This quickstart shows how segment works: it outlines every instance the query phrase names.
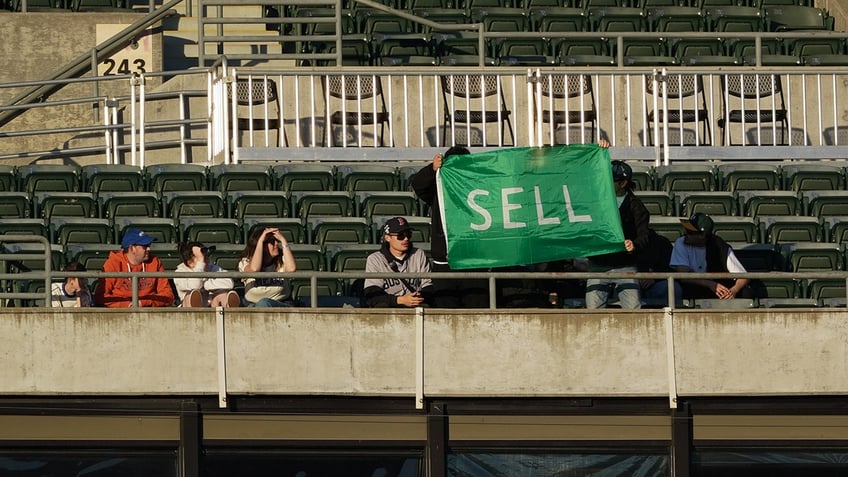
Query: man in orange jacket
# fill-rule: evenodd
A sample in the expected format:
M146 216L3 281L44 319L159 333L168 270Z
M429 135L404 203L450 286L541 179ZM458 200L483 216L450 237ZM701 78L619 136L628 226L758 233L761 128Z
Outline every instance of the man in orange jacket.
M151 237L139 229L129 229L124 235L121 244L122 250L111 252L102 269L103 272L165 272L164 268L158 258L150 255L150 247L155 238ZM122 278L104 277L97 286L95 293L95 302L98 306L115 307L130 307L132 303L132 284L130 278ZM166 278L140 277L138 281L138 302L140 307L154 307L173 306L175 300L171 286Z

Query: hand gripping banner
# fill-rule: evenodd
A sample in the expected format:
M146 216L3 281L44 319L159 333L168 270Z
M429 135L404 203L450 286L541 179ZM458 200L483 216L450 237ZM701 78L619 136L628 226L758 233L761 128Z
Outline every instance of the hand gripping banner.
M622 251L624 239L612 181L609 151L594 144L504 149L446 158L437 175L437 180L448 247L448 261L452 269L484 268L523 265Z

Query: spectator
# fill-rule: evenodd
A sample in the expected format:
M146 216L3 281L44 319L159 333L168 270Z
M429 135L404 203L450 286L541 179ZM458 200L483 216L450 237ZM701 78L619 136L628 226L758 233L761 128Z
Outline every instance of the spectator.
M624 251L589 257L589 272L610 272L617 273L637 271L636 253L647 247L649 238L648 229L650 214L642 203L632 192L632 168L622 161L616 160L611 163L616 198L618 205L624 237ZM639 282L634 278L591 278L587 280L586 303L587 308L603 308L607 306L612 292L617 292L620 308L636 309L641 307Z
M122 250L112 251L102 267L102 272L165 272L164 268L158 258L150 255L150 246L156 240L139 229L129 229L125 233L121 243ZM130 307L132 303L132 282L130 278L116 278L107 276L100 281L95 291L95 303L100 306L115 307ZM157 307L172 306L174 302L174 295L169 281L165 278L139 277L138 282L138 304L142 307Z
M52 302L52 307L72 308L75 307L89 307L93 305L92 297L87 285L87 279L78 277L69 276L65 278L63 282L53 283L51 288ZM67 263L63 270L64 272L85 272L86 268L81 263L74 261Z
M450 147L444 154L437 154L434 158L432 163L422 168L410 178L411 186L419 198L428 204L431 218L431 243L432 271L437 272L447 272L451 271L448 264L446 239L444 229L436 183L436 173L442 165L444 159L456 155L466 155L471 154L467 148L459 146ZM457 308L461 307L476 308L488 308L489 304L488 293L488 284L486 280L458 280L451 279L447 280L437 280L434 284L433 306L445 308ZM469 272L486 270L463 270Z
M714 226L713 220L707 215L702 213L696 213L687 219L680 219L686 233L676 240L673 247L670 263L671 268L676 272L721 273L745 273L746 270L736 257L731 247L721 238L713 234ZM710 298L729 299L740 297L750 298L754 295L748 286L749 280L745 278L735 279L681 279L675 283L675 292L678 303L681 298L688 299Z
M369 255L366 264L366 272L395 272L399 273L430 272L429 262L424 252L414 247L411 238L411 229L407 221L402 217L395 217L387 221L383 229L383 243L380 250ZM429 306L432 292L432 280L425 278L366 278L364 286L365 304L370 307L410 307Z
M658 234L653 230L649 228L649 238L647 247L642 248L637 255L637 271L642 272L673 272L669 264L671 257L673 246L671 242L663 236ZM648 300L652 306L666 306L668 302L668 281L664 279L652 279L646 278L639 281L643 301Z
M198 278L174 278L174 282L180 301L180 307L240 307L240 298L233 288L234 284L232 278L218 277L200 277ZM207 247L198 242L179 243L179 251L183 262L176 267L176 272L225 272L222 268L215 264L209 262L209 254L214 251L216 247Z
M251 233L239 263L239 272L272 272L291 273L296 271L296 263L291 251L291 247L278 228L257 228ZM291 294L291 284L289 280L283 277L273 277L271 278L249 278L243 279L245 286L245 300L249 306L262 307L283 307L294 306Z

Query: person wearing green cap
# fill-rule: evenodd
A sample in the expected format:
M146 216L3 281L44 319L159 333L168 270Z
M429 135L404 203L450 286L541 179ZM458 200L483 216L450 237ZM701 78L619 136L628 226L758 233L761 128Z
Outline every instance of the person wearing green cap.
M722 239L714 234L714 222L707 214L696 213L687 219L680 219L686 233L675 241L670 262L672 270L679 272L720 273L745 273L746 270L736 257L731 247ZM746 277L735 279L683 279L675 282L675 294L678 304L681 298L686 299L713 298L726 299L749 297L753 294L748 286L749 281Z

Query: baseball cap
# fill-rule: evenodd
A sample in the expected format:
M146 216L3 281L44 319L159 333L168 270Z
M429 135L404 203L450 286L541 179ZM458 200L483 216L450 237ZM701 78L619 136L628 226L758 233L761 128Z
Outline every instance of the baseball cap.
M149 245L156 240L155 238L138 229L133 228L126 231L122 239L121 244L121 248L127 248L132 245L140 245L145 246Z
M616 181L627 179L632 179L632 169L629 165L622 161L618 160L611 161L613 179Z
M384 227L384 234L394 234L411 229L408 222L405 218L401 217L393 217L387 221Z
M682 225L687 231L696 232L703 232L709 234L713 232L714 228L714 221L707 215L699 212L694 214L689 219L680 219Z

